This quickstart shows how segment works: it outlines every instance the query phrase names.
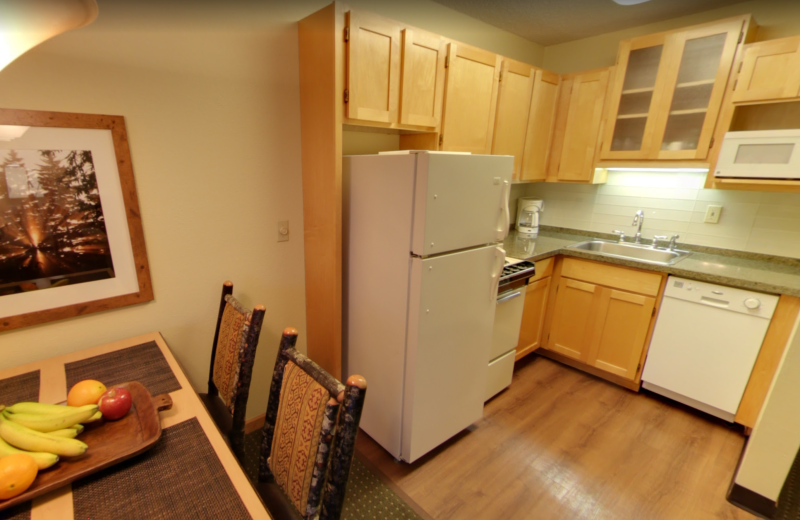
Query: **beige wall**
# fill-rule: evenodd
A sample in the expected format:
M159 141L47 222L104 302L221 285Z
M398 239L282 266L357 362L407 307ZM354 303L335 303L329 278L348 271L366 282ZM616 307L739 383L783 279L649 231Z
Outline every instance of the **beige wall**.
M722 8L606 34L546 47L542 64L544 68L561 73L567 73L609 66L615 64L618 45L621 40L629 38L716 20L721 18L743 14L751 13L760 27L756 36L757 40L775 39L800 34L800 2L793 0L752 0Z
M797 412L797 404L800 399L800 382L796 376L800 371L800 334L798 334L799 320L795 326L780 364L745 450L741 463L735 478L736 483L767 498L777 501L784 483L800 446L800 416Z
M294 13L280 12L273 16L265 8L252 18L235 13L214 13L206 6L187 17L154 4L100 2L100 18L86 29L59 37L28 53L0 73L2 107L125 115L155 294L154 302L0 334L0 369L152 331L161 331L196 389L205 389L221 284L226 278L235 281L235 295L248 305L266 304L266 316L257 358L248 416L264 412L280 331L289 324L300 329L300 347L305 348L305 328L297 33ZM276 220L289 218L292 231L290 242L276 243Z
M299 347L305 350L305 304L298 73L297 20L329 4L325 1L279 2L198 2L188 11L183 2L100 0L100 16L93 25L58 37L29 52L0 73L0 107L125 115L156 299L150 303L0 334L0 369L156 330L162 332L196 389L205 389L211 345L222 281L233 279L236 294L248 307L262 302L267 308L251 392L248 417L263 413L280 331L289 324L300 329ZM544 48L427 0L400 3L364 0L352 4L524 61L539 63ZM373 134L364 140L345 140L351 154L397 145L397 136ZM276 242L276 220L289 218L292 234L288 243Z

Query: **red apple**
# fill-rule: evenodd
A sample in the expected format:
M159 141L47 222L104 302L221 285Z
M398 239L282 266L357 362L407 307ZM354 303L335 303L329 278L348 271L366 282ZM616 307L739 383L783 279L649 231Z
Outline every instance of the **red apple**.
M130 392L126 389L122 388L111 388L102 394L98 402L99 410L102 414L104 419L109 420L116 420L126 416L132 405L132 400Z

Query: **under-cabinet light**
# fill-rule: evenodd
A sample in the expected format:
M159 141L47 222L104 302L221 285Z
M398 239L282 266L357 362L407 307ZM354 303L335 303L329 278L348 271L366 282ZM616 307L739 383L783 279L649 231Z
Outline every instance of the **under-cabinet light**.
M605 170L612 171L643 172L673 172L696 173L705 173L710 170L707 168L667 168L669 167L661 168L645 168L623 167L609 167Z
M84 26L94 21L98 13L97 0L1 0L0 5L0 70L30 49L49 39L66 31Z

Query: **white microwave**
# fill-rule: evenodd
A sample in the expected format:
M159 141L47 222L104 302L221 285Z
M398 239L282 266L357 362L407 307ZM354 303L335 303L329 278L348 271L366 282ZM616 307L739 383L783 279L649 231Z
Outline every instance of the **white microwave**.
M800 129L783 130L741 131L726 133L715 170L715 177L743 178L794 179L800 179Z

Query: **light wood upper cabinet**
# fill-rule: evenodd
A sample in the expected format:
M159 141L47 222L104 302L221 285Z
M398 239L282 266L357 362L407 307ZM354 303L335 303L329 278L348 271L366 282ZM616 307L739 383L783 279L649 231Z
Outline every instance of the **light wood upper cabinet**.
M557 74L543 70L536 70L533 85L533 89L523 152L520 179L525 180L545 180L547 173L547 165L552 137L559 91L560 79Z
M401 81L400 124L433 128L439 127L443 103L446 48L443 38L423 31L407 28L402 31L403 43Z
M351 10L345 14L346 46L346 117L353 119L383 123L397 123L400 86L401 51L401 36L402 26L397 22L363 11Z
M599 308L589 351L587 362L597 368L629 380L634 380L640 367L639 365L646 338L653 314L655 303L654 298L603 287L599 300Z
M738 103L790 99L800 96L800 36L751 44L746 47L740 71L733 94L733 102Z
M515 180L520 178L521 166L532 93L535 76L535 69L529 65L509 59L503 59L501 70L492 148L491 153L495 155L509 155L514 156L514 165L513 176Z
M558 105L549 166L549 176L559 181L591 182L595 179L594 172L604 111L604 106L609 79L609 69L599 70L562 76L561 89Z
M737 46L751 17L741 16L713 23L626 40L621 43L608 120L601 155L601 159L673 159L686 160L706 158Z
M462 44L448 43L445 93L441 140L441 149L447 151L461 151L490 155L494 125L501 57L493 53Z

